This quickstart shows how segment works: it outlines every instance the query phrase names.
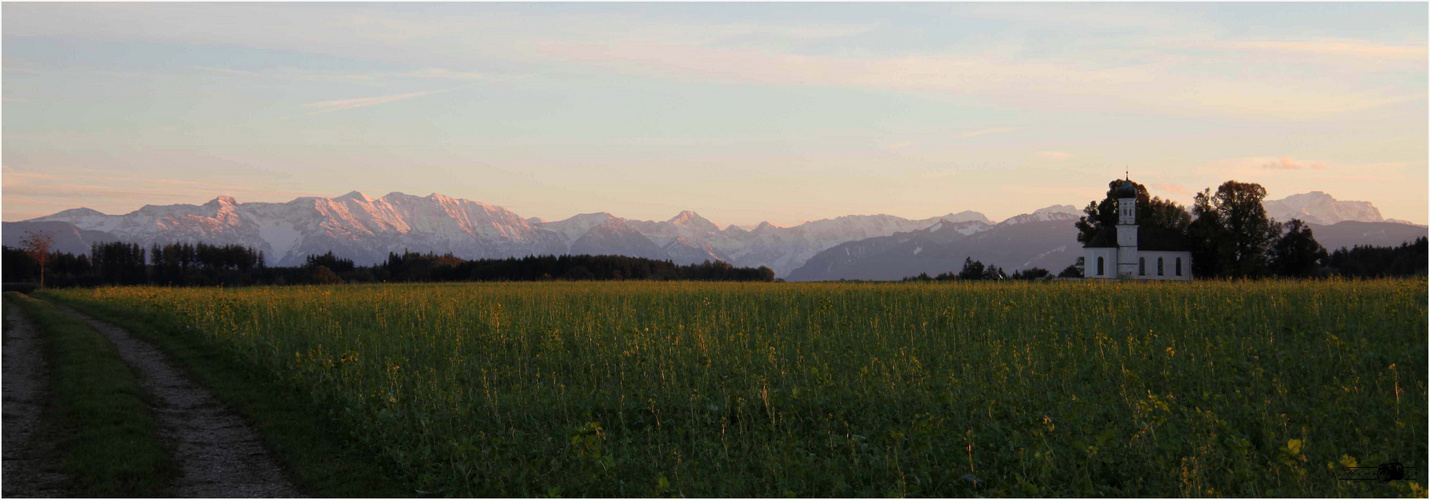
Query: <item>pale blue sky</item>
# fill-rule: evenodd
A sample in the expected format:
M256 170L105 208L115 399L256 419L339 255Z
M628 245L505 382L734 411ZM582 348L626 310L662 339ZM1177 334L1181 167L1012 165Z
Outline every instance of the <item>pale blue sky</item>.
M883 213L915 218L973 209L998 219L1056 203L1083 206L1126 168L1156 194L1188 204L1192 192L1232 179L1263 184L1273 198L1314 190L1374 203L1385 216L1427 223L1427 4L4 4L3 8L3 219L19 220L80 206L121 214L147 204L200 203L224 193L245 201L285 201L297 195L440 193L504 206L524 216L557 219L592 211L660 221L688 208L722 224L789 223L841 215Z

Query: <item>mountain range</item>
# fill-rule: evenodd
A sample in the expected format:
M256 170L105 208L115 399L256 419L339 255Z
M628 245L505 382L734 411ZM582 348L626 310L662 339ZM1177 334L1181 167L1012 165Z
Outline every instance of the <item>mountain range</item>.
M330 252L365 266L385 260L389 252L449 253L467 259L556 254L612 254L671 260L682 265L717 260L745 267L767 266L789 280L894 279L925 272L956 270L968 256L1009 270L1032 267L1060 270L1081 254L1072 223L1081 214L1071 205L1054 205L995 223L979 212L967 211L924 219L909 219L888 215L851 215L783 227L764 222L749 230L732 225L722 228L692 211L684 211L665 221L624 219L605 212L582 214L554 222L524 217L498 206L440 195L416 196L395 192L376 199L356 191L335 198L303 197L282 203L240 202L224 195L201 205L148 205L125 215L109 215L83 207L2 226L4 244L15 247L28 231L42 231L54 235L56 250L83 254L94 242L125 241L145 245L200 241L213 244L239 244L263 250L270 265L299 265L308 255ZM1425 227L1385 221L1370 203L1339 201L1320 191L1264 202L1269 214L1281 221L1294 216L1312 223L1317 238L1328 248L1357 244L1394 244L1426 234Z

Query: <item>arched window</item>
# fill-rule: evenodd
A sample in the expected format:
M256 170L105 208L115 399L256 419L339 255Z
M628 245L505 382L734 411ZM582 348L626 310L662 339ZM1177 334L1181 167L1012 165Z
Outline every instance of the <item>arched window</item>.
M1146 275L1145 262L1145 258L1144 258L1139 257L1139 275Z
M1099 256L1097 260L1097 275L1100 276L1104 275L1104 258Z
M1164 273L1163 272L1163 259L1162 257L1158 257L1157 262L1157 275L1161 277Z
M1180 257L1175 260L1175 270L1176 276L1182 276L1182 261Z

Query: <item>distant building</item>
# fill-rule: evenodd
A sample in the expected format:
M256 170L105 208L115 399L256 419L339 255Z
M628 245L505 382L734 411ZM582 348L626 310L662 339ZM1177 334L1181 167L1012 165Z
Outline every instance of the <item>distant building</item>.
M1115 193L1118 199L1119 221L1115 227L1103 229L1084 245L1084 277L1090 279L1183 280L1191 280L1191 258L1190 245L1185 236L1175 231L1155 228L1140 231L1136 221L1136 206L1137 190L1131 182L1124 182L1118 186Z

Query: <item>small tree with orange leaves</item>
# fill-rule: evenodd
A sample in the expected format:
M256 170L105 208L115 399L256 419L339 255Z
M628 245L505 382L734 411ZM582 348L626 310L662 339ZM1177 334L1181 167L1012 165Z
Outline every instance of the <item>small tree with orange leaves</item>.
M41 232L31 232L27 234L27 237L21 242L22 250L38 264L40 271L40 288L44 289L44 277L45 269L51 257L51 248L53 244L53 237L47 233Z

